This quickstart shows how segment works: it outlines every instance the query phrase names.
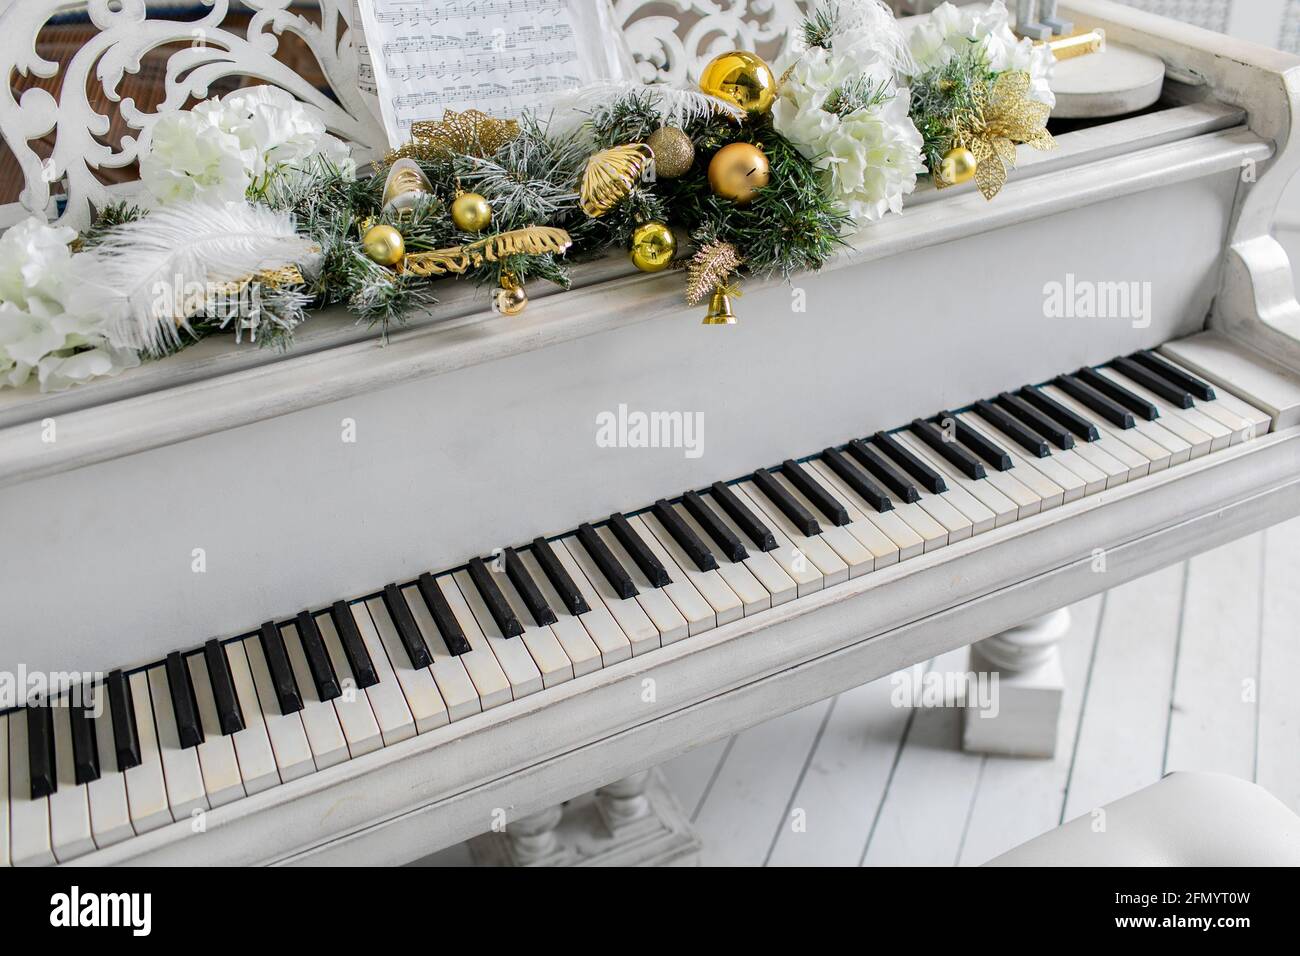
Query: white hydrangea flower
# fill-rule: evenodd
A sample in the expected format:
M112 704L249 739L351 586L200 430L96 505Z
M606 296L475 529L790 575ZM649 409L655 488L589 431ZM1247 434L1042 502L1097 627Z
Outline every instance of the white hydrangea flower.
M316 152L326 134L325 125L318 112L309 108L283 89L264 85L237 90L218 100L208 100L196 106L193 112L210 118L214 124L237 137L244 151L253 157L251 173L255 180L260 180L269 172L283 166L295 166Z
M149 191L162 203L193 199L218 202L242 200L251 180L251 168L255 160L254 153L244 149L238 137L223 129L212 116L195 110L167 113L160 117L153 127L149 149L140 161L141 180Z
M784 76L780 95L773 108L774 127L794 143L801 153L823 171L831 195L857 220L873 221L902 209L903 197L914 190L918 174L925 170L922 154L923 138L909 117L910 91L896 86L893 70L869 41L836 41L833 51L818 47L804 51ZM884 89L888 99L844 113L835 109L835 97L849 84L866 83L873 89Z
M1055 97L1049 86L1055 58L1050 49L1027 38L1017 38L1010 26L1010 15L1003 0L994 0L987 9L943 3L913 29L910 36L911 51L920 73L945 64L960 52L976 44L982 48L991 69L997 72L1017 70L1029 73L1031 78L1030 98L1055 107Z

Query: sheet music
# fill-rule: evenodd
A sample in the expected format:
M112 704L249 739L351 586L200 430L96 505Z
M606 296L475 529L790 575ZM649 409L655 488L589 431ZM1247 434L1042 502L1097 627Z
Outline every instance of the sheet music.
M412 122L441 118L445 110L478 109L490 115L509 118L545 102L550 94L589 82L591 68L584 62L570 0L358 0L387 136L394 147L407 141Z

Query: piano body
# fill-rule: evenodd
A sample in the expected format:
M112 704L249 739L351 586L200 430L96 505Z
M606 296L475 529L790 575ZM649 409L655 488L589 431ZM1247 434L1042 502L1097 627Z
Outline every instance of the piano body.
M637 773L703 743L1021 623L1300 512L1300 321L1290 264L1269 230L1280 193L1300 162L1293 142L1300 60L1100 0L1074 0L1068 18L1163 58L1170 71L1160 103L1145 113L1062 131L1056 152L1028 155L993 203L970 188L920 189L904 214L866 228L821 274L747 284L738 326L702 329L674 277L638 274L616 258L580 267L573 292L537 295L521 317L493 316L480 294L448 282L436 310L381 343L341 313L316 315L287 354L208 343L115 379L61 394L0 393L0 672L117 672L96 726L99 780L77 784L86 730L64 712L13 710L0 718L10 777L4 862L340 864L407 861ZM597 422L621 409L696 416L698 447L602 447ZM1149 308L1121 316L1053 318L1043 302L1052 283L1147 283ZM986 478L974 480L909 424L951 409ZM1155 423L1109 399L1106 381L1161 408ZM32 798L23 776L45 773L55 792ZM1050 440L1040 453L1021 441L1029 425ZM329 702L330 679L353 691Z

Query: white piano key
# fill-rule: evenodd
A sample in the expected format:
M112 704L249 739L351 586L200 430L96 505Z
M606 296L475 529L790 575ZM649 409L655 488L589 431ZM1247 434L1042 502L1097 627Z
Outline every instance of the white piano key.
M555 612L557 619L550 627L571 663L576 678L597 670L603 666L602 653L581 620L568 612L567 608L540 566L531 550L526 549L517 553L518 558L535 583L545 602ZM630 644L626 654L630 657Z
M588 580L581 567L561 542L551 544L552 553L561 565L590 609L577 618L601 653L603 667L632 658L632 644L595 588Z
M55 749L56 790L49 798L51 841L52 850L58 862L66 862L95 849L92 833L89 803L86 786L76 783L71 727L70 707L56 702L51 708Z
M1127 431L1135 431L1143 435L1167 449L1170 454L1170 465L1174 466L1187 462L1192 456L1192 447L1190 443L1184 440L1159 423L1148 421L1140 416L1134 415L1135 423L1135 428Z
M473 616L476 625L474 637L467 628L466 635L472 647L486 647L492 651L509 682L513 698L517 700L543 689L544 685L542 675L525 644L516 638L506 638L498 628L467 570L456 571L452 576Z
M1136 429L1124 429L1113 426L1101 416L1075 401L1072 397L1053 385L1045 385L1040 390L1060 404L1093 423L1101 434L1106 450L1127 463L1132 460L1130 451L1146 461L1149 474L1169 468L1173 458L1167 449Z
M1215 420L1229 430L1230 434L1229 444L1237 444L1246 440L1255 433L1257 427L1255 423L1230 409L1217 399L1209 402L1196 399L1196 409L1208 418Z
M100 778L87 784L91 819L92 837L96 846L102 849L120 842L134 835L127 798L125 775L117 770L116 745L106 687L101 684L96 689L95 703L98 714L93 715L97 751L100 767Z
M198 715L204 734L204 742L196 748L208 798L212 807L223 805L246 795L234 747L233 736L222 736L206 660L202 654L191 654L186 659L196 699Z
M448 723L448 713L432 672L429 667L414 668L403 644L382 597L375 597L364 602L387 656L388 665L395 676L414 720L417 733L423 733Z
M1085 483L1084 495L1096 494L1109 486L1109 480L1108 475L1085 458L1079 455L1072 449L1061 450L1053 449L1051 458Z
M169 683L165 667L160 665L147 670L148 686L153 705L159 747L168 801L173 817L178 821L191 817L194 812L209 809L196 748L182 748L172 705Z
M576 536L570 536L551 543L554 550L563 545L573 562L577 565L589 587L598 597L598 602L607 608L631 644L631 652L635 656L660 646L660 632L636 599L619 597Z
M303 704L299 714L311 748L317 769L321 770L350 759L347 743L332 702L321 700L314 683L296 625L281 625L281 633Z
M8 716L10 861L13 866L39 866L50 865L56 862L51 842L49 798L32 799L28 750L27 710L19 709Z
M1114 487L1146 472L1146 463L1142 462L1139 467L1133 467L1121 461L1104 448L1101 442L1090 442L1076 438L1073 448L1067 449L1106 475L1106 488ZM1053 447L1054 452L1059 450Z
M944 478L949 490L943 496L973 522L973 534L980 534L1013 520L1017 510L1011 501L990 485L986 479L970 479L911 432L903 431L894 434L895 439Z
M572 664L550 625L539 626L531 615L515 587L504 570L496 571L489 563L488 570L525 631L516 641L522 640L542 675L544 687L550 687L573 679L574 673Z
M9 802L8 717L0 713L0 868L11 866L10 841L10 825Z
M634 599L641 607L659 632L661 647L685 638L691 633L690 624L662 589L654 587L619 542L609 526L595 528L597 534L609 549L615 559L627 572L639 593Z
M701 498L723 524L742 541L747 551L747 557L738 564L719 557L720 572L738 594L744 585L732 583L728 577L728 568L744 567L767 593L770 606L777 606L798 597L798 584L784 570L769 553L758 551L733 522L708 495L701 494ZM704 529L681 504L675 506L679 514L703 540L711 542Z
M1097 374L1132 392L1141 398L1155 405L1160 414L1160 422L1193 445L1193 457L1226 448L1233 441L1233 430L1216 419L1205 414L1196 407L1185 409L1176 407L1173 403L1158 395L1113 368L1096 369Z
M341 694L332 701L352 759L379 749L384 745L384 739L366 690L358 687L344 652L331 616L327 612L315 616L315 621L339 683Z
M848 510L851 520L847 527L873 555L875 567L881 568L923 553L924 543L920 536L891 512L879 512L869 503L860 499L824 461L817 459L806 465L822 485ZM882 522L875 519L883 514L890 515L890 520Z
M921 487L919 501L910 504L927 514L943 528L946 533L946 543L953 543L971 537L974 531L973 523L942 495L935 495Z
M651 521L668 538L667 532L649 513L629 518L629 524L645 545L664 567L672 581L660 591L669 597L687 622L692 635L718 626L719 622L717 609L712 600L702 593L691 573L684 569L660 541L650 526ZM729 615L728 620L740 618L740 602L719 578L712 578L713 599L722 601ZM705 577L692 563L688 563L697 575Z
M384 744L388 746L416 735L415 721L396 676L392 670L385 650L365 604L356 602L348 607L379 682L363 691L369 702ZM336 629L331 621L327 646L338 673L343 673L334 657L336 652L346 660ZM477 713L479 709L477 695L471 688L472 712ZM468 680L461 667L461 678ZM345 673L352 674L348 665Z
M1272 415L1252 401L1239 396L1250 393L1242 383L1234 385L1222 377L1208 374L1186 363L1176 354L1179 349L1192 345L1193 351L1207 358L1212 358L1219 350L1213 343L1207 348L1195 348L1195 342L1170 342L1158 349L1159 357L1169 364L1196 378L1215 386L1216 397L1215 403L1234 412L1252 423L1255 429L1250 437L1258 437L1268 433L1272 426ZM1224 353L1230 364L1236 364L1230 351Z
M798 584L800 596L848 580L848 566L834 551L820 539L803 535L748 479L730 487L733 492L743 504L759 516L775 537L778 547L769 553Z
M678 575L691 583L695 590L707 603L714 615L717 625L722 625L741 618L745 612L742 600L726 583L717 570L702 571L653 513L647 513L630 520L631 524L644 534L648 544L676 582Z
M260 713L268 735L281 779L286 782L316 771L313 755L303 723L297 712L286 715L281 713L260 640L256 635L242 641L260 705Z
M1001 447L1012 459L1014 466L1012 473L1042 499L1042 509L1047 510L1082 497L1085 486L1083 481L1059 466L1054 465L1044 469L1036 467L1039 462L1051 460L1034 457L1025 452L1004 433L990 425L980 417L968 412L957 413L964 423Z
M817 537L832 549L848 567L850 578L873 571L875 566L874 556L847 527L835 525L815 507L812 501L795 487L782 472L774 472L771 477L797 502L818 520L822 533ZM812 480L817 481L816 473L808 473ZM762 493L755 487L755 493Z
M1269 433L1272 422L1271 415L1239 397L1221 384L1217 384L1215 400L1209 401L1196 400L1196 407L1234 430L1234 444ZM1178 361L1173 355L1161 349L1160 357L1168 363L1188 374L1205 381L1211 380Z
M135 833L142 833L171 823L173 818L168 799L163 765L152 705L148 674L142 671L131 674L129 680L132 706L137 732L141 763L124 772L131 820Z
M249 796L281 783L277 765L243 642L234 642L225 646L224 650L236 695L245 725L244 730L233 735L233 742L245 791Z
M469 652L462 654L459 658L478 693L483 711L513 700L511 684L478 625L472 612L452 575L442 575L435 579L471 648Z
M483 708L478 691L461 658L451 653L416 585L409 585L402 589L403 596L432 658L430 669L447 712L448 720L453 721L481 712ZM400 726L401 732L384 730L384 739L389 744L414 733L414 722L397 682L380 674L380 683L368 689L381 727ZM366 638L367 646L378 639L378 634ZM507 688L501 701L510 700ZM372 627L372 622L366 621L366 627ZM503 686L505 675L499 675Z
M1155 400L1160 417L1154 421L1149 421L1137 412L1133 413L1138 429L1171 450L1174 465L1207 454L1212 450L1212 435L1186 421L1183 417L1166 414L1170 407ZM1148 395L1140 395L1145 390L1109 370L1097 369L1097 374L1113 383L1151 400Z

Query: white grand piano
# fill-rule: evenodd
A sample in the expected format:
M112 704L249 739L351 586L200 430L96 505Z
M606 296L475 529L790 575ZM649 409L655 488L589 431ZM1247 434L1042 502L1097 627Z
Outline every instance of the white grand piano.
M1136 115L1063 127L1056 152L1029 154L993 203L968 187L918 190L905 213L864 230L821 274L748 284L737 327L702 328L673 275L642 275L618 258L579 267L574 292L545 294L518 318L493 315L481 293L446 282L437 308L382 343L342 313L314 316L288 354L211 342L113 379L58 394L0 391L0 674L84 673L107 690L99 717L57 708L14 708L0 715L0 863L303 864L403 863L483 833L484 859L573 862L554 833L578 815L654 850L596 860L687 860L693 840L645 772L685 750L963 645L1007 634L1082 598L1300 512L1300 319L1289 262L1269 229L1282 190L1296 169L1299 59L1100 0L1075 0L1064 13L1166 63L1160 101ZM701 449L600 447L596 420L620 409L702 415ZM246 43L231 65L315 98L337 132L362 142L377 131L355 96L332 101L261 61L265 47ZM682 75L688 33L615 2L646 69ZM1044 306L1049 283L1100 292L1147 282L1149 309L1060 319ZM139 29L140 4L93 3L100 49L129 62L129 47L170 36ZM793 21L794 2L776 2L773 14L712 14L733 37L778 47ZM9 64L26 61L40 2L0 12ZM351 54L305 21L296 25L336 80ZM30 188L5 221L46 209L39 168L17 149ZM9 98L0 108L6 140L45 132ZM957 423L958 451L929 443L924 423L945 411ZM58 134L86 138L88 107L63 97ZM70 170L71 217L103 187Z

